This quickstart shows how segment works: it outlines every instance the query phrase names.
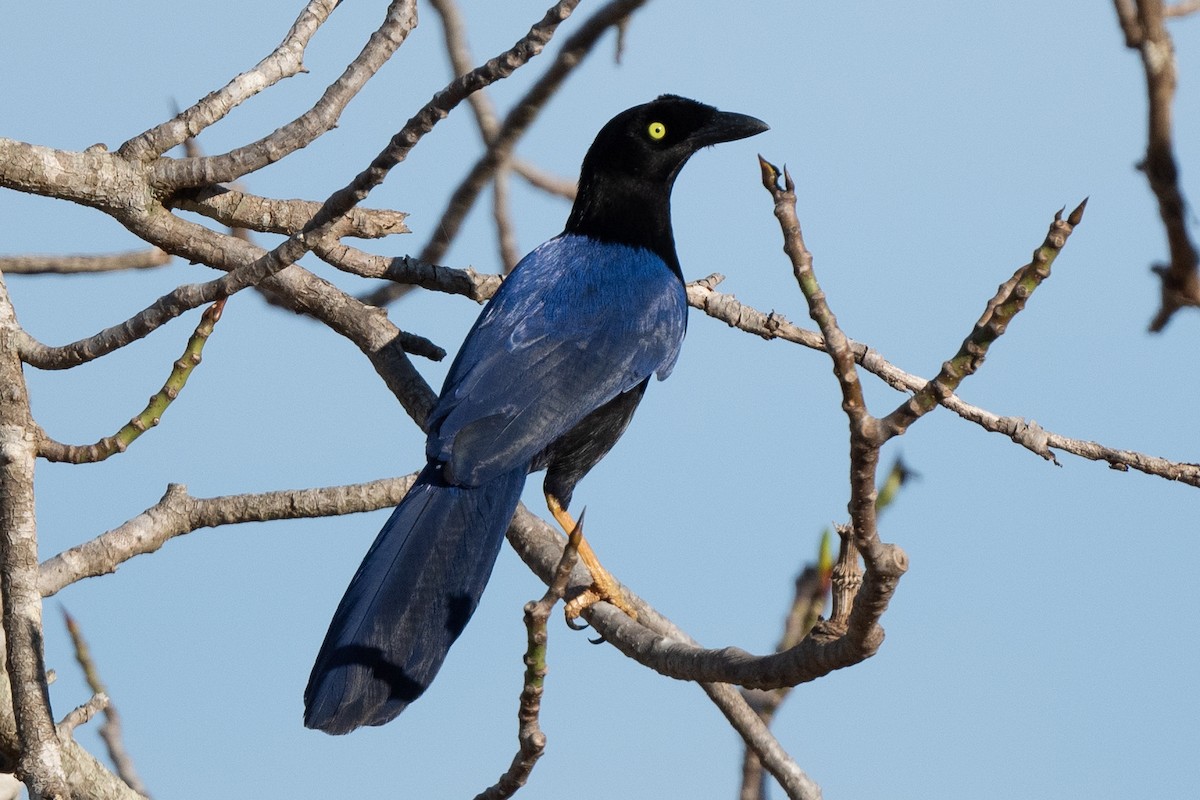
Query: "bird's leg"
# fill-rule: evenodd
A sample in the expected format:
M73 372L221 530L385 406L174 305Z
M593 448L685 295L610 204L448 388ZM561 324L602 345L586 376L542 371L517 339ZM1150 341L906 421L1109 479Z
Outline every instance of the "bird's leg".
M581 615L583 611L598 602L607 601L618 608L632 618L636 619L637 613L630 603L626 600L619 583L600 563L595 553L584 536L579 536L578 555L592 575L592 585L565 603L564 611L569 625ZM569 536L575 531L577 524L571 515L553 495L547 494L546 499L549 510L565 533Z

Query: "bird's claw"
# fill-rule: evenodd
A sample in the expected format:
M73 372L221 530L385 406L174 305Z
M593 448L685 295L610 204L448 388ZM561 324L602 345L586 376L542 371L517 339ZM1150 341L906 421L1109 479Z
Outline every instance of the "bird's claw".
M632 619L637 620L637 611L625 597L618 583L606 571L594 578L593 584L580 592L565 603L564 612L568 626L575 630L581 630L587 627L587 623L580 624L577 620L581 617L582 613L598 602L607 602L619 609Z

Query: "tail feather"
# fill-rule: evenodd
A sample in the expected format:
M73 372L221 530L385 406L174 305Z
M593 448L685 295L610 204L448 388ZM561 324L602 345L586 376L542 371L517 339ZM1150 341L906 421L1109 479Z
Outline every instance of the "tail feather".
M380 532L352 580L334 616L315 663L305 693L305 726L338 735L364 725L382 725L395 717L430 685L452 644L469 621L487 582L525 480L525 469L509 472L475 488L447 486L435 465L428 465Z

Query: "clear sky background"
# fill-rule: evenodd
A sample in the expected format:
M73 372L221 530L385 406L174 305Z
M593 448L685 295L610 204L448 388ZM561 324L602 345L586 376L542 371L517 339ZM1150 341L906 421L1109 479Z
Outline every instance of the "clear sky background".
M610 33L518 148L521 156L571 178L596 131L614 113L669 90L767 120L770 133L700 153L683 172L674 194L676 240L687 277L726 273L725 292L809 326L753 156L788 164L798 183L800 217L826 293L846 332L911 372L931 376L969 331L992 292L1041 242L1055 210L1091 196L1086 217L1041 289L960 395L994 412L1031 418L1054 432L1189 462L1200 458L1196 421L1198 312L1181 313L1162 336L1146 334L1159 289L1147 265L1165 257L1164 236L1145 179L1132 168L1145 149L1144 79L1107 2L731 3L656 0L634 17L619 65ZM887 448L921 474L883 519L882 536L906 549L912 563L883 622L888 640L872 660L798 689L778 716L776 734L829 798L1188 798L1200 783L1197 490L1062 455L1060 468L940 410ZM505 769L514 751L522 646L521 605L543 589L506 546L478 612L429 693L390 725L334 739L301 727L302 689L333 608L387 512L196 531L106 577L71 586L47 604L47 661L60 675L51 692L57 717L88 698L57 612L63 606L77 616L124 721L128 748L156 797L473 797ZM705 644L768 651L777 639L795 572L815 551L821 528L845 517L848 438L827 356L781 342L764 342L694 312L682 358L671 380L653 386L623 441L575 492L603 561L619 577ZM39 465L37 488L43 558L104 532L154 504L171 481L199 496L339 484L410 472L422 464L422 439L358 350L321 327L244 293L232 299L187 390L152 433L101 466ZM70 149L119 144L247 69L277 44L302 3L48 3L8 5L0 25L0 135ZM521 797L735 797L741 745L697 686L661 678L554 620L543 722L550 746ZM249 192L320 199L349 180L449 75L436 14L422 6L422 24L329 134L301 153L245 179ZM157 390L199 316L196 311L142 342L68 373L28 372L36 419L58 440L84 443L113 432ZM207 268L179 264L138 275L8 278L20 321L43 342L65 343L122 320L178 284L213 277ZM285 81L201 136L205 152L218 153L267 133L310 106L377 25L384 2L345 4L309 47L308 74ZM431 133L366 204L408 210L413 234L366 245L389 256L418 252L479 144L466 106ZM109 252L137 247L134 237L98 212L0 192L0 252ZM1172 24L1179 54L1178 149L1186 192L1200 166L1200 19ZM389 309L398 325L454 350L479 309L467 299L418 294ZM542 15L547 0L464 4L478 60L505 49ZM515 216L522 251L559 232L569 208L513 180ZM499 268L486 201L444 260L488 272ZM491 93L508 107L550 62L545 55ZM868 376L871 410L885 414L901 397ZM306 258L316 272L358 292L362 285ZM436 387L446 364L417 364ZM539 478L524 499L540 512ZM79 735L98 754L93 731Z

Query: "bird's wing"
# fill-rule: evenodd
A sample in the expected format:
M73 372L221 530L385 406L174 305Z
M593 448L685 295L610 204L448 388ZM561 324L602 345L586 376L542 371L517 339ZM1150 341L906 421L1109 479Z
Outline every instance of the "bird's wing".
M546 243L522 260L481 315L458 354L429 423L428 457L448 465L447 479L461 485L475 485L525 463L595 409L656 373L665 378L676 360L686 327L686 296L681 282L659 257L646 250L566 234Z

